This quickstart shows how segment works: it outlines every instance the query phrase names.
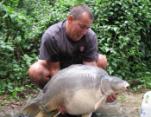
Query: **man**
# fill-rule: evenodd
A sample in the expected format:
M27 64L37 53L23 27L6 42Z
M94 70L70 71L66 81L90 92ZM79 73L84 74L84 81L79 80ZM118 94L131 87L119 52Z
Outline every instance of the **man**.
M41 88L43 88L50 78L61 69L66 67L72 64L83 64L94 65L105 69L107 66L107 61L106 56L99 54L98 55L97 45L96 34L92 31L90 27L91 27L93 20L93 16L88 6L84 5L80 5L72 8L66 20L55 24L49 27L45 32L42 37L40 48L40 51L39 60L31 66L28 72L30 77L31 77L31 80ZM112 101L116 99L115 98L114 93L113 95L108 97L108 101Z

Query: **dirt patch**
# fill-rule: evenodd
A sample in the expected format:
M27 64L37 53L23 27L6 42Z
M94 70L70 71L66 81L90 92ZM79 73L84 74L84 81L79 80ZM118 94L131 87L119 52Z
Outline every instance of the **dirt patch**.
M0 117L14 117L16 116L12 116L17 113L22 109L29 99L31 99L37 95L38 94L38 90L35 90L35 89L31 91L30 90L28 91L23 92L25 93L21 93L18 95L18 99L15 99L11 97L8 95L6 95L0 96Z
M102 113L100 114L99 112L100 117L140 117L140 109L143 95L145 94L143 93L135 93L127 92L129 93L124 93L119 95L117 100L115 102L106 104L102 106L103 107L98 110Z
M142 100L144 93L134 93L128 92L130 93L124 94L122 95L124 99L122 99L122 96L120 100L121 100L121 105L122 103L123 110L126 114L128 117L140 117L140 109Z
M127 92L129 93L125 93L119 96L118 97L118 102L120 102L120 106L116 108L120 109L122 108L124 113L128 114L127 115L126 117L141 117L139 116L141 103L142 102L142 98L144 94L145 93L137 93ZM22 98L18 100L8 100L8 97L6 96L0 96L0 117L9 117L5 115L10 115L12 112L17 110L18 112L21 108L26 102L29 97Z

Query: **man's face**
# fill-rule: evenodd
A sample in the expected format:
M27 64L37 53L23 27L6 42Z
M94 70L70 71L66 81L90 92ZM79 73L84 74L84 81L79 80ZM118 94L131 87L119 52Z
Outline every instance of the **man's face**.
M68 32L67 33L72 40L75 41L79 41L87 32L91 25L93 21L92 20L86 12L84 12L80 17L79 19L73 19L73 18L71 15L70 18L66 19L68 20Z

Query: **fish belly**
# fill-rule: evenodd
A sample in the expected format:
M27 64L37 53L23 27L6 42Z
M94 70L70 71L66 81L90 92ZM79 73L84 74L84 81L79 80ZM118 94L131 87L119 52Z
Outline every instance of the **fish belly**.
M89 89L90 90L86 89L79 89L81 90L77 90L74 94L73 92L73 96L67 98L66 101L65 105L66 111L70 114L77 115L89 113L94 112L95 108L95 104L97 103L100 98L100 94L97 93L101 93L95 90Z

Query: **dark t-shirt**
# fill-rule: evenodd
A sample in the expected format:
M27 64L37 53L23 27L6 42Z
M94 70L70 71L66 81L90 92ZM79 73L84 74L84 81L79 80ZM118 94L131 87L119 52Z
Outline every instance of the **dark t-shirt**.
M61 69L62 68L66 67L72 64L78 64L84 62L82 61L87 61L96 60L98 56L97 48L97 44L96 37L95 33L90 29L88 31L82 38L81 40L75 42L70 40L66 33L65 28L65 21L63 21L55 24L49 27L45 32L42 37L40 48L40 52L39 59L44 60L49 60L55 62L59 61L61 65Z

